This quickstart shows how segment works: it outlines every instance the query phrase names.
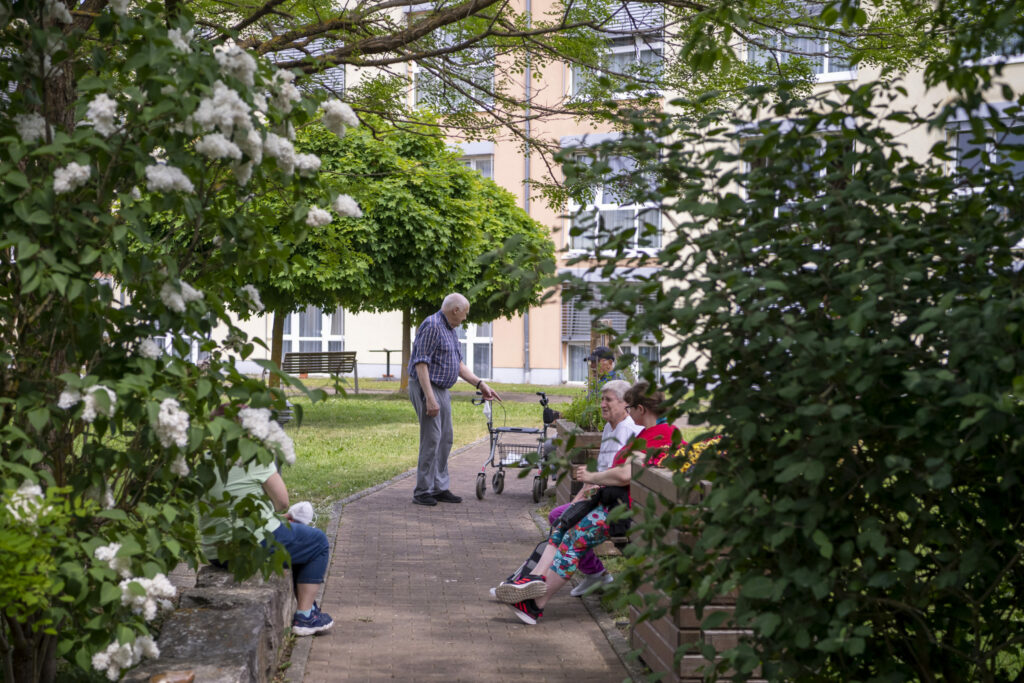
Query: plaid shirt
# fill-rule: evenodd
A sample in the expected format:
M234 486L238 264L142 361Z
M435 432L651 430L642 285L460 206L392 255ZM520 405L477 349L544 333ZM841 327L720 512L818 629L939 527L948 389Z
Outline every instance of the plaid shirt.
M458 379L462 356L460 343L454 328L449 325L441 310L425 319L418 328L413 343L408 371L410 377L417 377L415 367L418 363L427 363L430 382L444 389L452 387Z

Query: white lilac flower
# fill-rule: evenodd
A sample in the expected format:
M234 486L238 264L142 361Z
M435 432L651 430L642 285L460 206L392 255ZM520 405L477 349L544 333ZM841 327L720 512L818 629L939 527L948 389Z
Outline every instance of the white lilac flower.
M157 342L152 338L146 338L138 346L137 351L140 356L150 359L159 359L163 354L163 350Z
M321 159L314 154L296 154L295 159L295 169L298 174L304 176L310 176L315 175L321 166Z
M102 92L94 98L89 104L87 109L86 116L98 133L106 138L117 131L117 127L115 124L117 113L117 102Z
M195 143L195 150L209 159L219 159L228 158L238 160L242 159L242 151L239 146L229 140L221 133L212 133L205 136Z
M161 402L155 430L163 447L168 448L175 444L180 448L184 448L189 444L188 432L190 424L190 419L188 414L180 408L178 401L172 398L167 398Z
M340 137L344 135L347 127L355 127L359 125L359 120L349 105L335 99L332 99L325 102L321 105L322 111L322 120L323 124L326 128Z
M44 9L44 18L53 20L59 23L66 24L70 24L73 20L72 16L67 7L61 0L45 0Z
M330 224L333 221L330 212L315 206L311 206L308 210L305 223L311 227L318 227Z
M72 389L66 389L61 392L58 401L58 407L62 409L66 410L76 405L82 400L82 395L79 391Z
M249 53L236 45L222 45L214 48L214 55L220 66L221 74L233 76L247 86L252 87L254 83L254 74L256 70L256 61Z
M102 385L95 385L88 388L83 395L83 408L82 419L88 423L92 423L100 413L108 417L112 417L115 411L117 398L115 393L107 387ZM100 391L104 391L108 399L107 405L105 407L95 398Z
M113 509L116 505L116 501L111 491L109 489L104 492L102 503L105 509Z
M139 636L135 642L135 647L136 651L141 653L141 655L148 658L157 659L160 657L160 650L151 636L145 635L147 636Z
M301 93L294 84L295 74L286 70L278 70L275 74L273 81L277 91L273 98L274 103L278 107L285 113L290 113L293 107L292 103L301 100Z
M146 166L145 171L147 179L147 189L156 192L180 191L188 193L194 193L194 185L181 169L173 166L161 164Z
M161 656L159 649L151 636L138 636L134 642L122 644L116 641L109 644L105 650L95 653L91 659L92 667L107 676L108 680L115 681L120 679L122 670L138 665L143 657L157 659Z
M353 198L349 195L341 194L333 201L332 208L341 216L345 216L359 218L363 216L361 209Z
M194 31L191 29L183 34L180 29L173 28L168 30L168 37L175 48L184 53L189 54L193 51L190 44L194 36Z
M45 140L48 132L50 129L44 117L36 113L26 113L14 116L14 122L18 134L24 144L29 144L38 140Z
M251 108L244 101L237 92L218 79L214 84L214 90L213 95L200 100L200 104L190 118L200 129L205 130L217 129L226 135L231 135L236 127L246 130L252 127L252 121L250 117Z
M257 164L261 163L263 156L263 140L258 130L250 128L246 130L237 129L233 137L235 143L247 157Z
M120 16L126 16L130 4L130 0L109 0L108 4L113 12Z
M53 187L56 194L63 194L74 190L84 185L88 180L91 174L91 166L83 165L71 161L68 165L57 169L54 173L54 183Z
M141 200L142 196L141 192L138 186L133 186L130 192L132 199L137 201Z
M271 419L271 411L266 408L246 408L241 409L238 415L243 427L250 436L264 443L267 447L280 452L287 464L294 464L295 458L294 443L277 422Z
M248 283L241 288L243 293L249 301L251 310L258 313L262 312L264 308L259 292L256 287Z
M133 613L142 615L146 621L152 621L156 616L159 609L167 605L169 600L173 599L176 595L177 591L164 574L159 573L151 579L139 577L132 577L122 580L119 585L122 591L121 600L122 605L129 606ZM138 595L128 587L133 583L138 584L144 591L144 595Z
M238 184L243 187L248 183L251 178L254 166L254 162L252 161L234 165L232 169Z
M38 485L25 480L10 497L6 506L8 513L17 521L32 525L36 524L38 516L49 508L43 504L43 489Z
M166 282L161 286L160 297L165 306L173 311L180 313L184 313L186 309L186 305L183 298L178 290L170 282Z
M160 295L162 302L170 309L179 313L184 313L188 303L200 300L204 298L204 294L182 281L177 281L177 286L169 281L163 284L161 288Z
M262 93L257 93L252 96L254 105L257 111L264 113L268 110L268 105L266 96Z
M94 552L94 556L98 561L106 563L110 569L120 574L123 578L127 578L131 576L131 563L130 558L122 557L118 557L117 554L121 547L121 543L112 543L97 548Z
M264 142L264 152L265 156L276 159L279 169L286 174L292 174L294 170L295 160L295 154L294 147L291 142L284 138L273 133L268 133Z
M190 470L183 455L179 454L170 466L170 471L174 474L183 477L187 476L189 474Z

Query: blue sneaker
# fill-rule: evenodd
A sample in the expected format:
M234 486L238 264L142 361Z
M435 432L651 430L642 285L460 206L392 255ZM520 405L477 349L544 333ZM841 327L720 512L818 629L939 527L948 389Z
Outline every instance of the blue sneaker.
M297 636L305 636L314 635L329 630L333 625L333 619L327 614L321 611L315 601L309 616L304 616L296 612L293 617L292 628L292 632Z

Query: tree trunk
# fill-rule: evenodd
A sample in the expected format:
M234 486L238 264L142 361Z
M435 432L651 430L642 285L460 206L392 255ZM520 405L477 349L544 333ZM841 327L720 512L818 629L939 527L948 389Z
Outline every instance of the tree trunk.
M56 663L56 636L33 631L32 628L37 618L30 617L23 623L16 623L6 617L10 650L5 653L5 660L10 656L11 661L5 663L4 680L11 680L8 676L12 676L15 683L53 683L56 679L57 668Z
M407 308L403 310L402 321L402 365L400 379L400 386L399 391L402 393L408 393L408 385L409 381L408 366L411 353L411 310Z
M276 364L279 369L281 366L283 354L283 333L285 317L289 314L280 310L274 310L273 315L271 353L271 361ZM269 386L275 388L280 386L280 378L276 375L271 375L269 379Z

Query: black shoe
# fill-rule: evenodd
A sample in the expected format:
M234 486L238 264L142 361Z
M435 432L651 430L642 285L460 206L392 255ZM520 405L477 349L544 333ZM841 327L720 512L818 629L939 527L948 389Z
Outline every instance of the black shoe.
M437 500L435 497L428 494L422 494L418 495L414 495L412 501L414 504L426 506L433 506L437 505Z
M434 495L435 499L440 502L453 503L462 503L462 498L453 494L448 490L444 490Z

